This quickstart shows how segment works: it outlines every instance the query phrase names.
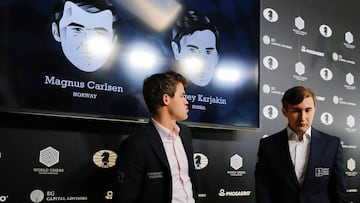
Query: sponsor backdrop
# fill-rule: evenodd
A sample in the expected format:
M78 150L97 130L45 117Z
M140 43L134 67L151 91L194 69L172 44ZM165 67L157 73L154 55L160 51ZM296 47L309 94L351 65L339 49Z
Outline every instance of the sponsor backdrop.
M201 202L254 202L254 169L259 138L269 135L284 128L287 122L281 114L280 100L284 91L293 85L305 85L311 87L318 95L318 108L313 125L320 130L339 136L342 140L347 180L347 189L351 202L358 203L360 198L359 192L360 182L358 173L360 160L359 149L360 145L359 128L360 115L358 106L360 73L358 67L360 60L359 45L360 28L357 22L359 2L355 0L344 1L334 0L330 2L324 0L312 1L303 0L295 1L263 0L261 4L260 69L260 129L253 131L237 131L214 129L193 128L195 153L194 159L198 174ZM1 113L2 122L0 132L0 202L92 202L111 202L114 193L112 183L117 148L124 138L135 128L143 124L136 124L65 118L57 118L8 114Z

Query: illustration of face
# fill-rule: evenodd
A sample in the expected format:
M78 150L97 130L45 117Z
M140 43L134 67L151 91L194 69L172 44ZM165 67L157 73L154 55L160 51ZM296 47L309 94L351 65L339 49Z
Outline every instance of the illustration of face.
M219 57L218 52L216 48L216 39L215 35L212 31L208 30L203 30L201 31L196 31L190 35L183 36L180 41L180 45L181 49L179 51L177 44L174 42L172 42L172 46L175 58L179 61L180 68L179 72L182 74L193 83L198 86L206 86L211 80L214 74L216 65L217 65Z
M71 63L79 69L86 72L92 72L97 70L104 65L110 56L116 40L113 28L113 16L110 10L106 10L96 13L90 13L85 11L75 4L69 1L67 1L64 6L63 16L60 21L58 26L54 22L52 26L54 38L59 42L61 42L61 46L65 56Z

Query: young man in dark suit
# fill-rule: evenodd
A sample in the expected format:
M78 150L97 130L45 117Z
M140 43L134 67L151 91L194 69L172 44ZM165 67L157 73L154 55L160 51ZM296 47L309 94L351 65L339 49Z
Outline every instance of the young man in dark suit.
M188 115L188 103L185 97L185 92L184 87L187 83L185 78L181 75L173 71L168 71L167 73L155 74L145 79L143 85L143 95L147 106L151 114L151 120L144 127L141 131L134 136L130 136L120 147L119 155L117 161L117 171L118 175L117 182L117 189L115 195L116 202L121 203L135 202L140 203L194 203L196 194L195 173L191 135L189 129L184 125L176 122L187 119Z
M302 86L296 86L286 91L282 99L282 113L288 120L288 124L285 129L277 133L266 138L261 139L258 151L258 159L256 165L255 175L256 183L256 203L346 203L346 190L344 168L340 138L326 134L311 127L316 108L316 96L310 89Z

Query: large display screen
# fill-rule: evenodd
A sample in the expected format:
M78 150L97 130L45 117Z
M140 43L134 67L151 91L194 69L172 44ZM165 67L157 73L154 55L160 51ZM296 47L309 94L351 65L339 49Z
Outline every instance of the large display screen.
M151 0L147 1L135 0L49 0L45 1L31 0L6 0L0 2L0 110L8 112L38 114L53 116L77 117L93 119L110 119L133 122L146 122L150 116L142 96L142 84L144 79L152 74L172 69L184 75L190 83L186 88L186 97L189 103L189 117L185 122L191 126L238 129L259 127L259 18L260 0L234 0L230 1L204 0L186 0L182 1L168 0Z

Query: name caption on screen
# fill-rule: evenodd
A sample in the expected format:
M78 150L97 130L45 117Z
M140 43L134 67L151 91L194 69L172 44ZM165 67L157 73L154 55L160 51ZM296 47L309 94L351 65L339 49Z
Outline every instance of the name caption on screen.
M226 105L227 103L226 99L222 98L223 97L213 96L205 96L201 94L193 95L188 94L184 96L188 101L195 102L199 102L211 104L219 104Z
M97 83L94 81L86 81L88 82L63 79L56 78L55 76L49 76L45 75L45 79L44 84L47 85L51 85L58 86L62 88L78 88L82 89L86 88L91 90L106 91L110 92L123 93L125 89L121 86L114 85L106 83Z

